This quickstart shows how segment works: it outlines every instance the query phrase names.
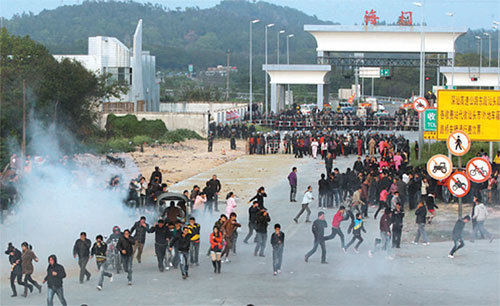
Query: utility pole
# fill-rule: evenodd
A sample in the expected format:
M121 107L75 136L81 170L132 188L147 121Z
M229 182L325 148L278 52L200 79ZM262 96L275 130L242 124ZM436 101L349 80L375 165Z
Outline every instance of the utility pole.
M24 159L26 155L26 84L24 78L22 82L23 86L23 116L22 135L22 153Z
M226 53L227 55L226 78L226 101L229 101L229 86L230 64L230 55L231 53L229 48Z

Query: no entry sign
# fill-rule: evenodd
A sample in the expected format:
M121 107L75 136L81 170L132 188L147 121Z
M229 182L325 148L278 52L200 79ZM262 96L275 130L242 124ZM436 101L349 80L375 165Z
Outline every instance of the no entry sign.
M413 102L413 106L414 110L420 113L425 111L429 106L429 104L427 100L423 97L416 97Z
M460 171L458 171L453 173L450 177L448 181L448 188L451 194L455 196L460 198L465 196L470 191L471 185L470 181L469 180L466 176L466 174Z
M470 160L467 164L466 169L468 178L472 181L476 183L482 183L488 180L491 174L492 170L490 163L481 157L477 157Z
M452 162L446 155L438 154L431 157L427 163L427 171L429 175L433 178L437 180L442 180L447 178L451 174L452 170Z
M454 155L457 156L462 156L466 154L469 150L471 146L471 141L467 133L464 132L460 130L455 130L448 136L447 143L448 150Z

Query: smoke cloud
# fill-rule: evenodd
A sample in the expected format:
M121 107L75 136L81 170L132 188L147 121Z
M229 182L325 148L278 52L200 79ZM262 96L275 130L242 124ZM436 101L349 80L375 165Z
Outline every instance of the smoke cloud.
M72 149L79 145L72 136L58 127L52 126L47 129L40 125L35 119L30 122L30 154L35 158L31 172L22 175L19 180L18 192L21 198L10 216L6 217L4 224L0 225L0 246L5 248L10 241L19 249L23 241L29 242L43 263L49 254L55 254L64 262L72 258L72 247L81 232L86 232L89 239L94 241L96 234L110 235L115 224L123 228L131 226L136 219L135 213L123 204L127 194L128 183L132 177L137 177L138 171L134 163L128 159L124 169L104 163L98 157L88 154L78 154L74 161L72 156L65 156L61 147ZM120 175L123 189L113 190L107 187L113 175ZM41 158L43 163L36 162Z

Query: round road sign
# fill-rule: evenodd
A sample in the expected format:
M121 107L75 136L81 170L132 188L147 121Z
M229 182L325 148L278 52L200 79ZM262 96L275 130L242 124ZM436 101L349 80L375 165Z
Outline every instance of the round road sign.
M429 106L429 104L427 100L423 97L416 97L413 102L413 106L414 110L420 113L425 111Z
M465 173L460 171L456 171L449 177L448 184L448 188L451 194L455 196L460 198L466 196L469 191L471 187L471 184Z
M452 161L446 155L438 154L433 156L428 160L427 165L427 171L429 175L433 178L437 180L442 180L447 178L451 174L452 170Z
M454 155L457 156L462 156L466 154L469 150L471 146L471 141L467 133L464 132L460 130L455 130L448 136L447 143L448 150Z
M488 180L491 174L492 170L490 163L481 157L477 157L470 160L467 164L466 169L468 178L472 181L476 183L482 183Z

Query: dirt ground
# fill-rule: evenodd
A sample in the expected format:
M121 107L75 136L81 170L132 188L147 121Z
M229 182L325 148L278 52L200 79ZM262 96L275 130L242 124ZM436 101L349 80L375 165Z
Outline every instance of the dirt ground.
M217 166L233 160L245 154L245 142L242 140L237 140L237 150L230 150L229 140L215 140L213 146L213 151L209 153L207 149L208 145L207 140L188 140L181 143L145 147L143 154L139 150L128 154L135 162L140 173L145 176L148 181L155 166L159 166L163 176L163 181L171 185L200 173L204 172ZM225 154L223 152L224 148Z

